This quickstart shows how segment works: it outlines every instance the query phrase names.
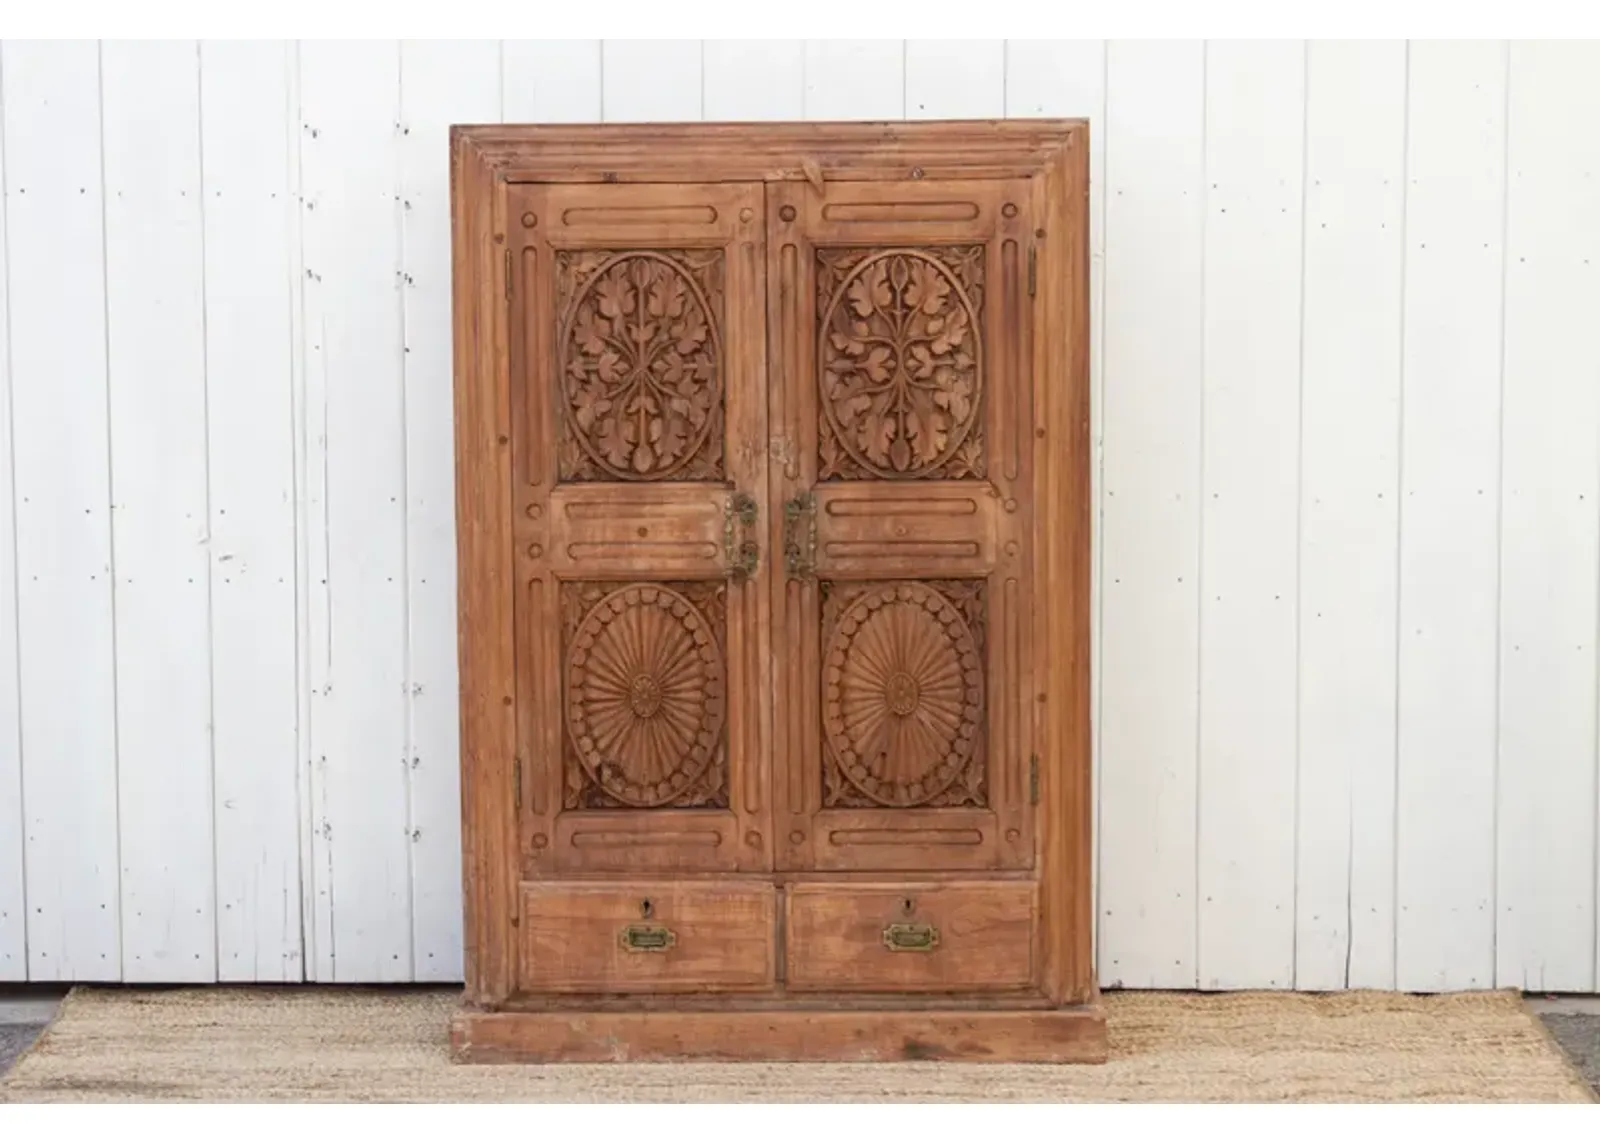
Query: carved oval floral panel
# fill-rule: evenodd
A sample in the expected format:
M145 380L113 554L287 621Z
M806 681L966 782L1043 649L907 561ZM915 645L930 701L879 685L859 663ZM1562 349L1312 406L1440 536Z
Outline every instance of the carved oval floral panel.
M848 782L872 804L889 807L923 806L938 797L968 770L982 734L984 698L983 662L975 636L958 608L938 590L918 582L903 582L867 586L837 616L828 635L823 664L823 727L827 751Z
M560 341L565 418L563 469L564 478L615 480L695 479L720 475L720 442L710 440L719 427L722 396L720 336L711 299L695 277L712 269L702 251L691 263L687 252L639 251L611 254L591 251L562 257L563 293L570 291Z
M829 292L822 299L818 356L824 424L819 435L822 476L901 478L982 475L981 435L978 431L981 390L981 247L950 250L820 251L819 287Z
M717 638L701 609L678 591L658 584L631 584L609 592L589 607L570 638L566 672L566 720L569 739L586 774L605 796L629 807L667 806L702 784L720 756L725 708L724 665Z

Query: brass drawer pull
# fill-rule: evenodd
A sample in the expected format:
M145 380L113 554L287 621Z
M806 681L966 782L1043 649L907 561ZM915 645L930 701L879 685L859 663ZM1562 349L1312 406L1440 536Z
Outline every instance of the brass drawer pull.
M665 952L674 947L676 940L674 932L665 925L635 923L624 926L621 932L620 941L622 948L630 953Z
M883 931L883 943L890 951L901 952L931 952L939 945L939 933L937 928L931 924L895 922L887 925Z

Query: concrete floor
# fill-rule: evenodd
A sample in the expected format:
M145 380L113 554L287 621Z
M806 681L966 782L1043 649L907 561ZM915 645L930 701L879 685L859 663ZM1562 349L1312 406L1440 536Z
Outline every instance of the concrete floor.
M1531 997L1527 998L1528 1007L1542 1019L1555 1038L1596 1092L1600 1096L1600 997ZM4 1075L19 1055L29 1046L52 1017L64 990L29 988L7 989L0 986L0 1075Z
M29 1046L52 1017L65 989L17 988L0 987L0 1075L4 1075L17 1057Z

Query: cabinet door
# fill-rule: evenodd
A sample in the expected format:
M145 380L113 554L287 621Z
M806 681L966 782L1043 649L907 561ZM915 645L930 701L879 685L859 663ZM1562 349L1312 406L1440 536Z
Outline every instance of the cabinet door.
M759 184L513 186L508 196L514 502L519 590L515 599L518 726L517 788L524 874L771 869L767 789L769 569L762 531L767 489L764 455L751 444L766 441L763 187Z
M768 190L770 349L774 375L772 543L783 551L773 590L777 660L775 765L779 867L797 870L1025 869L1033 867L1033 615L1050 601L1033 580L1032 317L1030 266L1037 210L1030 181L916 182L777 183Z

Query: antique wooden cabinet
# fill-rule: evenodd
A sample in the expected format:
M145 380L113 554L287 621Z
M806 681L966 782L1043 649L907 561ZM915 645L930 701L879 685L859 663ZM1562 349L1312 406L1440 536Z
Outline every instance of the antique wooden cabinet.
M466 993L452 1042L467 1060L846 1059L1103 1060L1106 1048L1091 955L1090 883L1087 125L1077 120L943 123L460 127L452 132Z

